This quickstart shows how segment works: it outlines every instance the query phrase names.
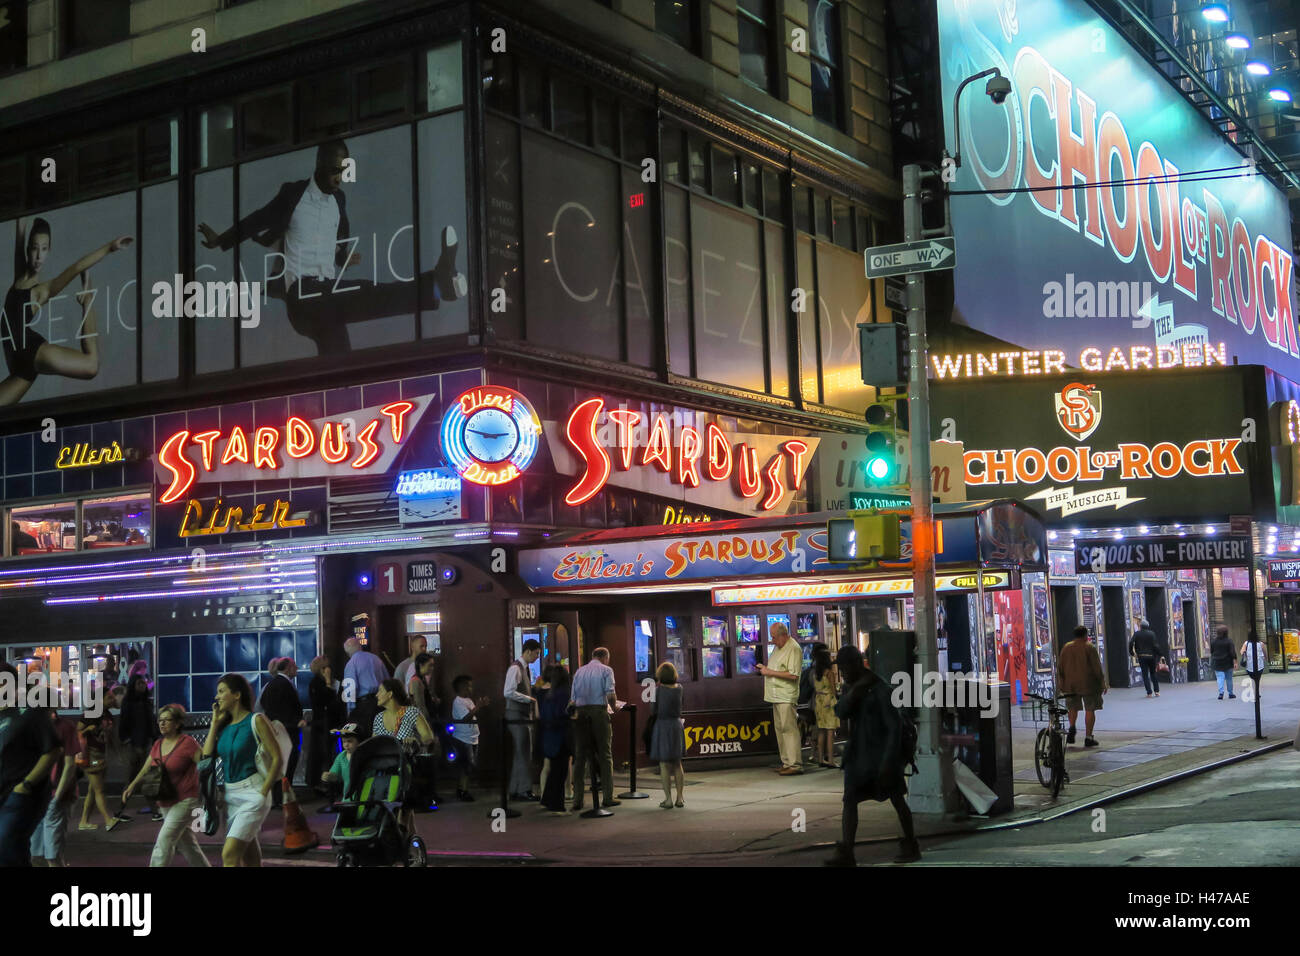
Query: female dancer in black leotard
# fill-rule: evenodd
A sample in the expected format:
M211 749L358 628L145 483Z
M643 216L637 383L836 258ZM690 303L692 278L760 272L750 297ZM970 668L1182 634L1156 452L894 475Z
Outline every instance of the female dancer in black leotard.
M52 236L48 222L37 217L25 242L22 221L18 220L15 245L15 278L4 299L4 326L0 328L0 339L10 375L0 382L0 406L15 405L30 388L39 374L52 374L81 379L92 379L99 371L98 343L91 301L88 269L110 253L124 248L132 242L131 236L120 237L84 256L53 279L42 283L38 276L49 254ZM50 343L34 329L34 316L80 274L83 291L76 296L82 301L83 319L79 336L80 348L76 349Z

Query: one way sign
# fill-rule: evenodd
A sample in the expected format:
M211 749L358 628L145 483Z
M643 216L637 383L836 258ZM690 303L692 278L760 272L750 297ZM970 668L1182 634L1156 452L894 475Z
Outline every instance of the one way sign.
M951 236L871 248L864 251L866 278L878 278L896 275L953 269L955 265L955 240Z

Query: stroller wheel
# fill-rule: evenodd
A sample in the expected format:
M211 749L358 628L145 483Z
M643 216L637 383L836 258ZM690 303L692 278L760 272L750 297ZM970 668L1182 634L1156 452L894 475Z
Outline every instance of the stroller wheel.
M353 867L357 866L356 858L354 854L348 851L339 851L337 855L337 865L340 867Z
M427 850L424 842L422 838L418 836L414 836L410 838L407 849L408 858L407 863L407 867L427 867Z

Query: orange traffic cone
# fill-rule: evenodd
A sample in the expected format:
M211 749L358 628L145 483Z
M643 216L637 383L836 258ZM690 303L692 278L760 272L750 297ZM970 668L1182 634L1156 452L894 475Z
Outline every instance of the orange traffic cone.
M281 779L284 793L283 808L284 815L283 848L286 853L294 854L305 852L319 845L319 839L316 833L309 827L296 798L293 788L287 779Z

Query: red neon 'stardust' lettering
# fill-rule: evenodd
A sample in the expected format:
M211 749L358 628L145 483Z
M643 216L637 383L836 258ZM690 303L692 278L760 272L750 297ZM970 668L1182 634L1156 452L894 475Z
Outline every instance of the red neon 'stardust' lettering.
M193 435L193 441L200 445L205 470L211 471L213 458L215 441L221 434L219 430L211 430Z
M608 418L618 425L618 445L620 453L620 469L625 471L630 469L632 465L633 447L633 430L642 418L641 413L624 409L614 409L609 411Z
M406 416L415 409L415 404L408 401L399 401L384 406L380 409L380 413L390 418L392 435L394 443L400 443L404 434Z
M750 447L742 442L736 449L739 467L735 470L734 475L736 490L741 497L748 499L756 497L761 491L762 483L758 463L757 450Z
M250 462L248 445L245 433L241 427L235 426L232 430L221 462L222 466L237 461L246 464Z
M279 466L274 457L274 451L279 441L279 433L277 429L269 427L260 427L255 433L254 456L254 467L278 470Z
M159 451L159 461L172 475L171 483L159 500L162 504L172 503L182 497L195 481L196 473L194 466L182 453L182 449L190 437L189 431L181 431L168 438Z
M678 480L683 486L698 487L700 482L698 463L702 450L702 444L699 432L695 428L687 426L682 429L682 436L678 462Z
M565 497L566 504L577 506L589 500L600 491L609 477L611 465L609 457L596 438L596 422L604 406L603 399L594 398L581 403L570 416L566 429L566 434L571 444L583 458L586 464L586 471L579 483L572 488Z
M761 510L769 511L775 508L786 494L786 489L781 480L781 466L784 455L774 455L763 471L768 481L769 493L760 505Z
M315 434L308 423L300 417L294 416L288 419L286 425L286 452L292 459L299 459L309 456L315 450L316 440Z
M372 439L380 424L379 420L375 419L370 422L358 436L359 443L363 446L364 450L351 464L352 469L361 469L366 467L378 457L381 448Z
M665 473L672 473L672 448L666 419L664 415L657 415L648 442L643 454L641 464L645 465L652 464L661 471Z
M806 442L798 440L791 440L783 443L781 447L789 457L791 466L791 478L790 485L791 489L796 490L800 489L804 465L804 459L810 449Z
M732 452L730 444L721 429L714 423L710 423L706 428L707 444L707 468L710 479L716 481L723 481L730 477L732 470Z
M340 463L346 459L349 451L349 444L346 439L343 424L338 422L326 422L322 427L320 449L320 454L325 461L332 464Z

